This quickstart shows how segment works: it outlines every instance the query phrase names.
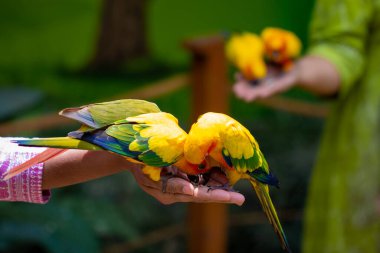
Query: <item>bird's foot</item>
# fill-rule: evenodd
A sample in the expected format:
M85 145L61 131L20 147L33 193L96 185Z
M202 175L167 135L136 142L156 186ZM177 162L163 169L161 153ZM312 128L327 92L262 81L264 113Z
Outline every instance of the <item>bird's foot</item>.
M197 175L187 175L187 176L189 180L193 185L195 187L199 187L200 185L204 185L208 183L209 177L205 174L201 174Z
M232 186L231 186L227 183L228 184L218 185L214 185L208 186L208 190L207 190L208 192L214 190L221 189L219 190L224 190L230 192L236 192L238 191L234 190Z

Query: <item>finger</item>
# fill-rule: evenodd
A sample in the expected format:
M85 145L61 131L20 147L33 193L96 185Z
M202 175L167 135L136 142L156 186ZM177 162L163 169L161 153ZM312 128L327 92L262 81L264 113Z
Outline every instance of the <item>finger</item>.
M157 182L152 180L144 174L141 170L142 169L134 169L136 170L131 170L136 180L139 184L141 186L148 186L148 187L162 190L162 183L161 181Z
M242 194L235 192L230 192L223 190L218 189L214 190L209 190L209 188L207 187L199 187L194 190L194 196L197 200L197 202L209 202L226 203L230 203L234 204L239 205L239 206L243 204L245 200L245 198Z
M146 187L141 187L144 191L156 199L161 203L166 205L174 203L175 201L172 196L168 196L171 195L166 193L166 194L161 191L158 190L158 189Z
M222 190L211 190L207 187L201 187L193 188L194 196L190 195L183 194L169 193L164 193L158 189L142 186L141 188L147 193L157 199L161 203L166 205L171 204L178 202L189 202L208 203L212 202L215 203L230 203L235 204L240 206L244 203L245 199L243 195L239 193L233 192L229 192Z
M260 85L259 86L253 87L247 92L245 92L243 99L247 102L251 102L257 99L262 97L263 91L264 93L267 88L267 87Z
M215 189L217 190L210 190L210 188L208 187L200 186L194 189L194 197L198 199L199 201L212 202L229 202L230 200L230 196L228 192L223 190Z
M269 96L286 91L287 90L296 84L295 83L296 77L294 76L297 74L293 71L285 74L281 77L277 78L271 78L267 80L267 81L263 83L263 86L268 86L266 87L268 88L263 91L262 95L266 97Z
M174 194L183 194L193 196L194 190L194 186L189 182L181 178L171 178L167 181L166 192Z
M239 82L237 83L233 86L233 91L236 95L237 96L240 98L243 94L244 96L244 90L245 92L246 88L244 84L245 83Z
M191 195L180 194L168 193L169 192L164 193L161 191L157 189L146 187L142 187L145 192L152 196L156 199L161 203L167 205L172 204L178 202L203 202L205 201L200 201L195 198Z
M292 84L289 82L290 80L286 78L280 78L278 79L274 78L270 78L270 79L263 81L259 86L253 87L252 86L251 91L246 93L245 96L245 100L248 101L253 101L259 99L267 98L269 97L285 91L289 89L290 88Z
M230 202L235 204L239 206L240 206L245 202L245 198L244 195L241 194L236 192L229 192L231 196L230 197Z
M247 94L251 92L251 85L246 82L238 82L240 83L236 83L233 87L233 91L237 97L244 100L244 99L246 95Z
M245 80L243 76L240 72L235 72L234 76L236 81L241 81Z

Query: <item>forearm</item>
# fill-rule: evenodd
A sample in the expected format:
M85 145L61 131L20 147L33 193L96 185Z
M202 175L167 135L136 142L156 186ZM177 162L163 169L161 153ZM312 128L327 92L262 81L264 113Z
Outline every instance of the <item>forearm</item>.
M62 187L83 182L113 174L132 168L139 167L139 165L129 162L124 158L118 155L105 151L69 150L56 156L45 162L42 183L42 189L50 189Z
M162 203L167 204L171 204L177 202L207 202L230 203L242 205L244 201L244 196L235 192L229 192L221 190L217 190L209 191L209 187L194 187L192 183L178 177L170 178L167 183L166 194L162 190L162 181L156 182L151 180L143 174L140 165L129 162L123 157L104 151L96 151L68 150L45 162L42 183L42 189L51 189L74 184L109 175L120 172L124 170L131 170L135 177L137 182L142 189L154 197Z
M340 78L339 74L335 68L331 63L324 59L319 57L313 56L306 56L297 62L295 73L295 83L300 87L317 95L325 96L329 96L337 94L339 90L340 86Z

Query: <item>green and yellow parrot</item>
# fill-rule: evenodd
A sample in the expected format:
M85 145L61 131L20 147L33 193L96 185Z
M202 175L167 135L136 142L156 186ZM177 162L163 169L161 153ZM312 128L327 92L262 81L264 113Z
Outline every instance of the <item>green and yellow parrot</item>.
M272 174L256 140L247 129L234 119L224 114L208 112L199 117L197 122L193 124L188 135L184 148L185 157L189 162L199 165L199 169L203 174L216 165L222 168L229 180L229 187L232 186L241 179L245 179L249 181L256 193L265 213L279 238L283 249L290 251L287 240L272 202L269 193L269 184L278 187L279 182L276 177Z
M160 180L160 176L161 168L170 165L174 165L188 174L194 174L198 167L188 163L183 156L183 147L187 137L187 133L178 126L178 121L172 114L161 112L155 104L146 101L138 100L121 100L84 106L79 108L74 108L66 109L60 112L61 115L74 119L84 124L79 130L69 133L68 137L46 138L37 138L13 141L23 146L38 146L55 148L59 150L66 149L105 150L121 155L125 157L132 162L144 164L143 172L149 175L152 180L156 181ZM18 168L13 168L4 179L9 178L21 172Z
M290 69L293 65L294 61L300 54L302 46L300 39L292 32L282 29L278 28L268 27L262 31L261 35L264 45L265 56L269 63L280 67L281 70L286 71Z
M263 43L260 37L252 33L246 32L239 34L233 34L227 42L226 45L226 56L229 61L241 72L245 79L252 81L263 79L266 75L267 71L266 66L264 60L264 48Z

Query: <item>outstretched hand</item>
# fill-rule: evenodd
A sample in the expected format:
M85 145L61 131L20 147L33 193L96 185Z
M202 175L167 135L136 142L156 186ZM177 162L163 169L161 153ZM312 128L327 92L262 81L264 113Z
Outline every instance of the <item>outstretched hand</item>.
M259 99L265 98L284 92L297 85L301 88L319 96L334 96L338 94L341 84L341 77L334 65L327 60L316 56L305 56L296 62L291 70L284 73L280 73L270 70L268 73L267 77L254 86L252 85L239 74L236 75L236 81L233 90L237 97L249 102Z
M291 71L284 73L280 75L266 78L259 82L258 84L254 85L250 84L239 72L235 77L236 81L233 87L233 91L237 97L247 102L256 101L254 100L270 97L288 90L294 86L296 82L296 70L291 70Z
M216 203L224 203L240 205L244 203L245 199L243 195L239 193L219 189L211 190L206 186L200 186L194 187L194 185L187 180L177 177L173 177L168 179L165 192L162 191L162 181L156 182L153 181L143 174L140 168L133 168L131 171L140 187L147 193L151 195L164 205L172 204L178 202Z

